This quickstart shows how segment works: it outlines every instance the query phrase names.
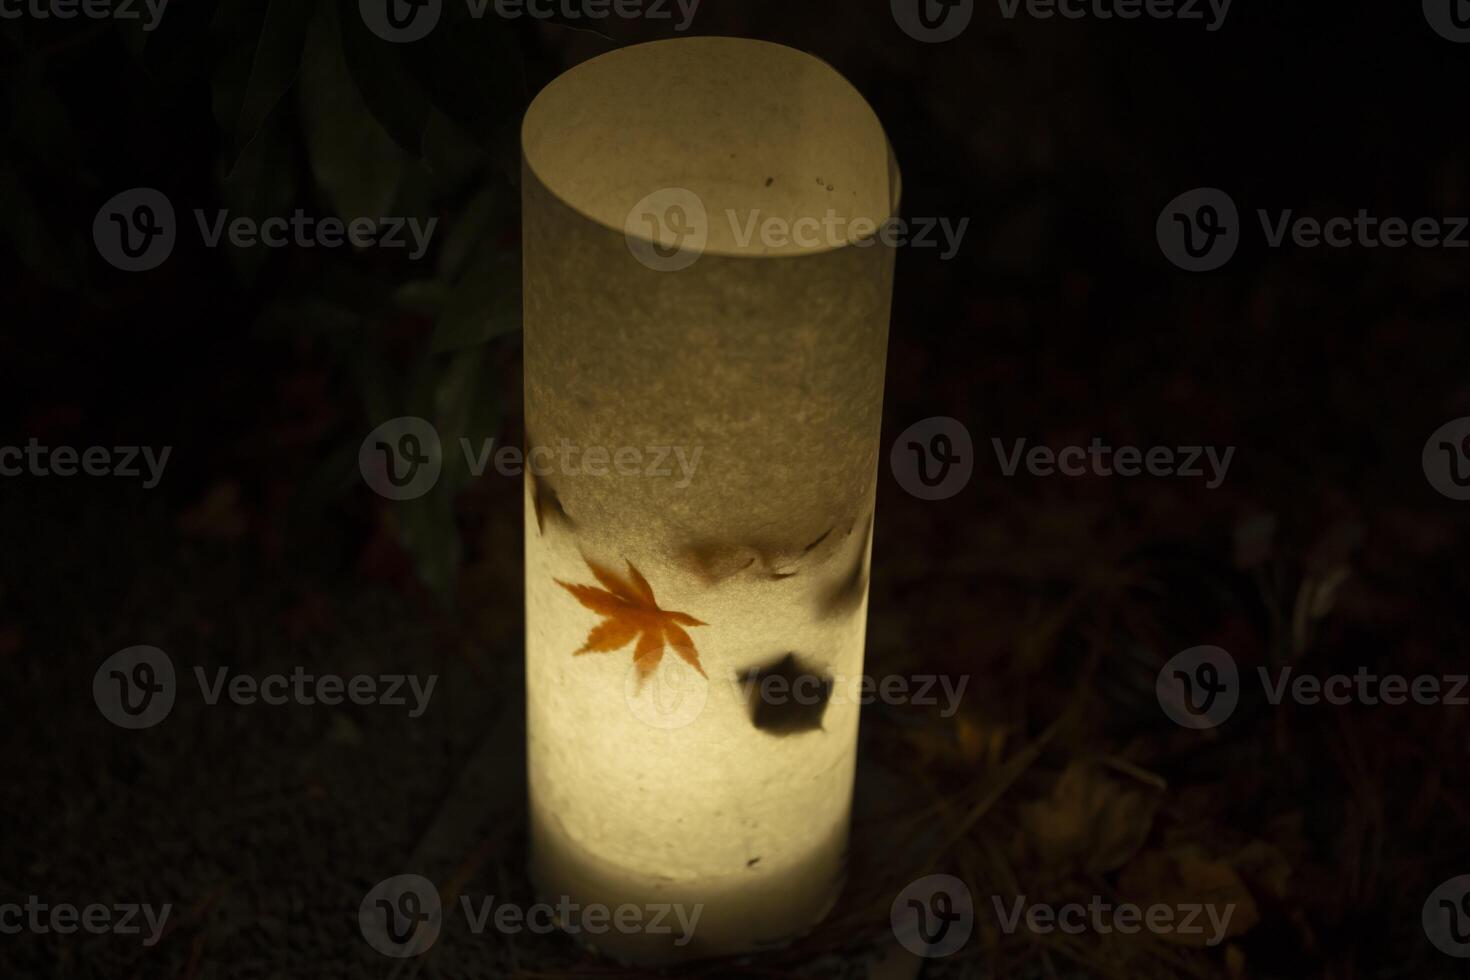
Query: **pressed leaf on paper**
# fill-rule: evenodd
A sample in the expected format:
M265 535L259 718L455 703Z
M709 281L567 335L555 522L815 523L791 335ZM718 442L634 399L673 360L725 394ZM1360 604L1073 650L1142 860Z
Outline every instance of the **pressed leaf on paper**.
M793 652L788 652L773 661L750 669L738 675L737 680L746 690L752 725L775 736L822 729L822 720L834 688L834 679L816 666L807 664ZM765 696L765 683L772 678L779 678L787 691L809 690L811 694L785 699L773 699Z
M627 562L629 577L625 580L612 571L584 558L589 568L604 588L556 581L584 606L605 618L591 630L583 646L573 654L617 651L637 639L634 655L640 684L661 662L666 646L671 647L679 657L707 678L692 640L682 627L708 625L682 612L661 609L658 605L651 585L631 562Z
M553 521L571 525L575 523L565 508L554 488L544 477L532 474L532 502L537 524L538 534L544 534L547 523Z

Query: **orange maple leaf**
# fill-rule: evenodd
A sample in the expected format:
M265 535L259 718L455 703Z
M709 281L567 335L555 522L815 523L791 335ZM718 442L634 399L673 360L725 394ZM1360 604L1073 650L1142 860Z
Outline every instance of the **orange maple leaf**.
M638 642L633 655L640 684L660 663L666 646L672 647L677 655L707 679L692 640L682 627L708 625L684 613L661 609L657 603L651 585L631 562L627 562L629 574L628 580L584 557L588 567L605 589L555 580L584 606L605 618L592 629L583 646L573 654L616 651L636 638Z

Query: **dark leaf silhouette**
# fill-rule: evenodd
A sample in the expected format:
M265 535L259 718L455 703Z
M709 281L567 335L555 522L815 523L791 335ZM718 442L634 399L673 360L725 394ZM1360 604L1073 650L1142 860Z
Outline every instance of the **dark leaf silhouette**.
M865 523L865 531L851 564L845 574L818 599L818 613L827 619L851 614L859 608L868 586L868 555L873 523L871 514Z
M767 540L750 540L729 542L712 539L700 539L684 548L681 557L685 565L707 585L715 585L744 572L764 578L782 580L799 574L807 562L823 562L841 542L833 533L839 525L834 524L805 545ZM856 524L855 520L848 523L844 536L849 535Z
M536 517L538 533L544 533L546 524L550 521L560 522L570 526L575 523L565 509L555 490L546 478L531 474L532 486L532 503Z
M823 717L834 687L833 679L819 670L803 665L794 652L788 652L769 664L753 668L736 677L745 688L752 722L756 728L778 735L785 735L821 729Z
M715 585L751 567L756 561L757 556L754 552L739 545L725 544L715 541L701 540L693 543L683 550L682 557L686 566L706 585Z
M830 527L817 538L803 548L803 553L809 553L813 551L825 541L831 534L834 528Z

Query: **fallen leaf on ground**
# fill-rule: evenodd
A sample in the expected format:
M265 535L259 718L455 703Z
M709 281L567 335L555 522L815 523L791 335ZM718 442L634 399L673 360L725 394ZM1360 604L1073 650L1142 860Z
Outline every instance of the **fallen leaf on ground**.
M1200 947L1212 940L1240 936L1258 923L1259 914L1256 902L1241 877L1228 862L1210 857L1197 844L1182 844L1168 849L1147 851L1141 854L1119 874L1119 891L1125 899L1141 906L1166 905L1178 910L1189 905L1213 906L1220 919L1229 914L1221 935L1216 937L1209 916L1200 916L1196 922L1203 927L1199 931L1187 932L1172 930L1161 932L1160 939L1175 945Z
M1044 865L1053 869L1078 869L1100 874L1121 867L1143 846L1151 831L1161 795L1157 788L1117 771L1098 760L1079 760L1069 763L1056 782L1048 798L1020 807L1021 828Z

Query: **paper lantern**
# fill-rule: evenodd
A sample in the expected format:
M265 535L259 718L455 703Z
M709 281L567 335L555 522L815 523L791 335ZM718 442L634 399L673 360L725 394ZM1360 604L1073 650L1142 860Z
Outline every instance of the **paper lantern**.
M846 692L861 673L893 252L880 226L897 212L898 175L880 122L858 92L823 61L781 45L729 38L689 38L628 47L586 62L553 81L532 103L522 129L525 329L527 682L532 876L544 899L583 905L700 908L691 937L645 928L613 928L584 940L621 960L653 963L783 945L814 927L841 891L855 764L859 704Z

